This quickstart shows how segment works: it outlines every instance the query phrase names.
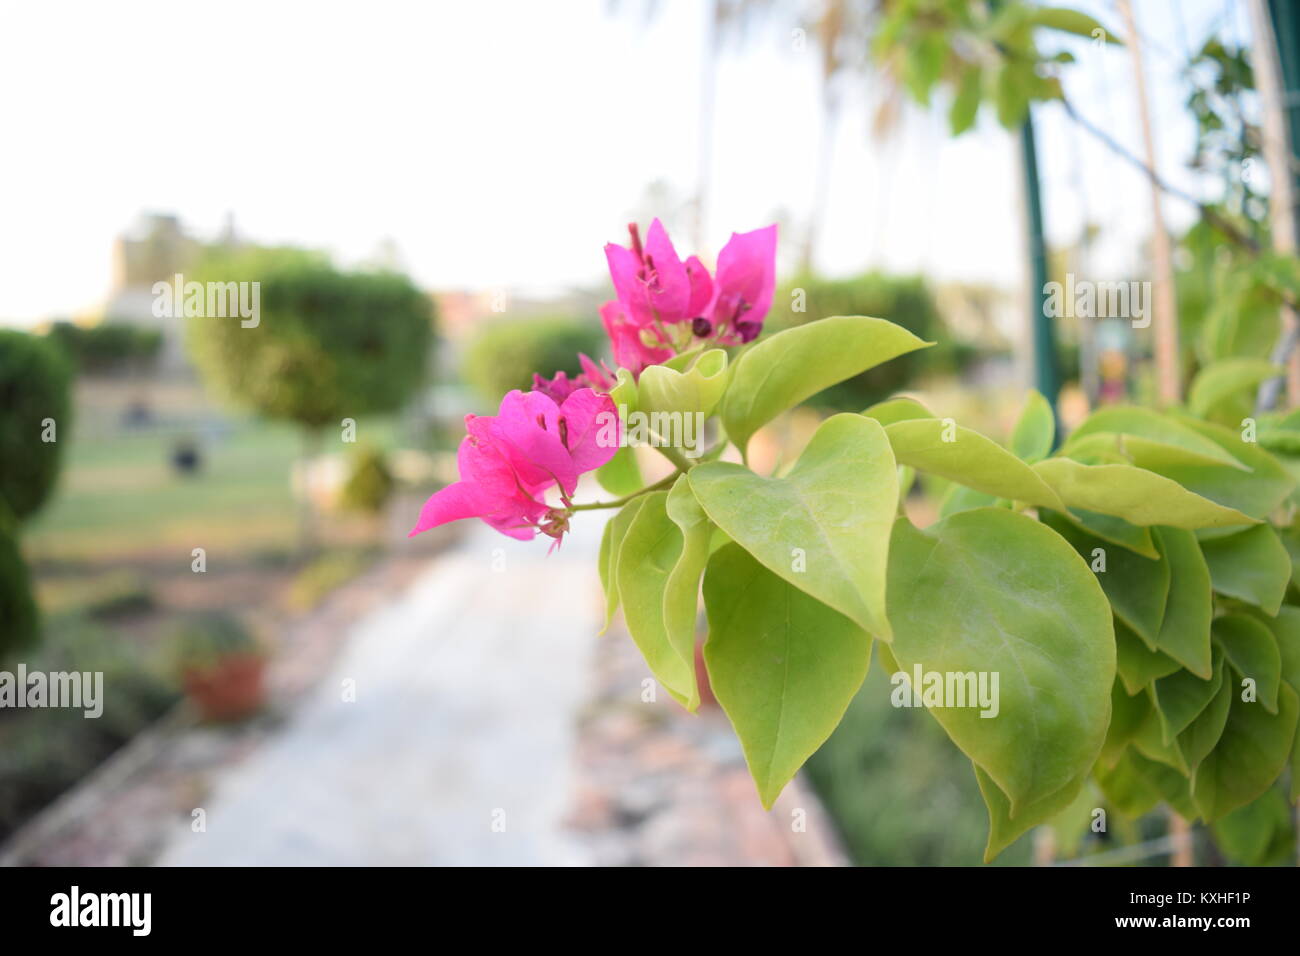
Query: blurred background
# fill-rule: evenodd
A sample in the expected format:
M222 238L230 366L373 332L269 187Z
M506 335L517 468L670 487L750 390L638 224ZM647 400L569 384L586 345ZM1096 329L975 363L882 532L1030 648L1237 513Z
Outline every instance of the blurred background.
M986 818L970 766L926 714L888 706L888 678L877 666L845 720L772 816L762 815L721 714L685 719L668 699L647 701L634 648L616 625L599 643L598 522L579 524L555 557L464 523L407 540L423 498L452 479L464 414L494 412L500 394L609 350L595 310L611 293L601 246L658 216L682 252L712 261L731 233L779 223L778 290L767 332L837 313L884 316L939 344L841 384L766 432L764 455L793 454L825 413L861 409L901 390L985 433L1004 439L1030 385L1048 393L1067 427L1101 402L1153 398L1172 359L1181 377L1225 351L1267 356L1278 334L1276 307L1206 224L1205 207L1265 243L1269 190L1254 61L1261 14L1277 33L1284 71L1298 67L1289 6L1236 0L1080 0L1067 4L1106 27L1013 30L1048 67L995 77L971 106L948 80L956 34L926 27L963 8L1027 15L1041 5L857 0L583 0L562 4L494 3L3 3L0 126L0 483L9 502L0 518L0 658L9 669L103 671L106 706L98 721L64 709L0 710L0 859L7 863L492 862L977 864ZM1182 343L1171 360L1130 317L1047 317L1043 284L1070 276L1096 282L1154 281L1175 305ZM1098 835L1026 836L999 863L1079 859L1139 847L1124 860L1162 863L1156 820ZM260 322L158 313L156 284L185 281L260 281ZM910 505L933 517L946 489L927 485ZM58 435L37 444L29 425L49 417ZM1148 164L1166 187L1155 209ZM808 809L807 840L788 821Z

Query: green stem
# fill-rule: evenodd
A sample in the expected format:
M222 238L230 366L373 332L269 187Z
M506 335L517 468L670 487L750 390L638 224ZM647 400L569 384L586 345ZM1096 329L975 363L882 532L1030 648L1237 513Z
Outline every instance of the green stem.
M653 484L621 498L606 502L593 502L582 504L573 504L569 506L569 510L574 512L588 510L619 508L636 498L645 494L671 486L683 471L680 470Z

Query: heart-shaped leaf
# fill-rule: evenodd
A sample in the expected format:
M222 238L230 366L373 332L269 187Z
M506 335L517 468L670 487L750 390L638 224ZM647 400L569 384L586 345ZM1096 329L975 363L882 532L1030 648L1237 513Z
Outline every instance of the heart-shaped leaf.
M999 674L997 717L985 718L979 708L949 707L930 710L958 746L993 779L1011 803L1010 816L1063 788L1093 765L1103 742L1109 717L1115 662L1110 608L1092 572L1067 543L1043 524L1013 511L993 508L958 513L922 533L902 518L895 529L889 568L889 608L896 638L890 648L901 668L948 675Z
M703 591L710 630L703 652L712 689L736 730L762 802L768 809L802 764L835 729L868 671L872 642L868 634L845 617L771 572L736 544L728 544L713 555L705 573Z
M695 467L688 472L691 488L710 519L771 571L850 618L874 636L888 640L890 633L885 611L885 577L891 529L898 505L898 481L896 463L883 429L876 421L858 415L840 414L822 423L790 473L779 479L762 478L742 466L724 462L710 462Z
M726 433L743 453L753 432L781 413L822 390L895 357L934 344L923 341L905 329L881 318L839 316L822 319L777 333L753 346L737 362L720 411Z

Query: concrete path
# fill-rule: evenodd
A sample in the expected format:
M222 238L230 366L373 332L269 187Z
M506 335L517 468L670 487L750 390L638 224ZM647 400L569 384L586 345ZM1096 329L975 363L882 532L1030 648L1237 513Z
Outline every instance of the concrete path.
M220 775L205 805L206 831L178 830L160 859L161 865L549 865L586 863L588 854L563 831L562 820L571 793L577 714L591 692L591 649L601 623L602 601L595 561L605 512L580 514L562 548L547 558L548 541L516 542L479 524L460 544L434 561L399 600L361 620L354 628L328 679L292 714L283 730L247 760Z

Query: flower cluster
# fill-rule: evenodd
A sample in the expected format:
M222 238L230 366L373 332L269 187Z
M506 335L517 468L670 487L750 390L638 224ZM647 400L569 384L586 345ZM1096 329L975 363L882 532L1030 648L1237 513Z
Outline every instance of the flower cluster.
M542 392L511 391L502 400L497 416L466 415L467 434L457 451L460 480L438 491L426 502L411 535L454 520L477 516L502 533L527 541L539 531L558 540L567 529L568 510L549 507L541 497L546 490L558 486L565 504L575 491L579 476L606 463L618 449L596 441L602 414L617 415L610 397L588 388L580 388L559 403Z
M460 480L435 493L426 503L411 535L454 520L476 516L512 538L531 539L538 531L559 540L567 529L578 476L610 461L617 449L599 444L595 437L604 415L618 415L608 394L617 384L617 372L585 355L578 356L583 371L572 379L563 370L550 379L535 373L532 392L512 391L503 398L497 416L466 416L467 434L457 454ZM697 347L744 345L757 337L774 298L776 225L732 236L719 255L714 275L695 255L682 262L659 219L653 220L643 243L637 225L629 225L630 246L607 244L605 250L616 297L599 308L615 365L638 377L645 368ZM545 491L558 486L564 507L549 507L542 498Z

